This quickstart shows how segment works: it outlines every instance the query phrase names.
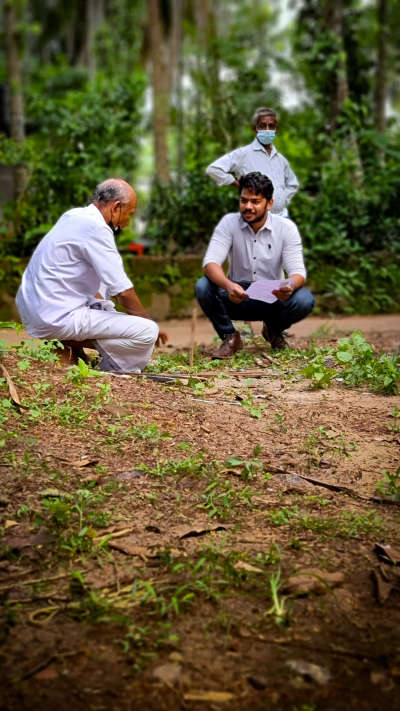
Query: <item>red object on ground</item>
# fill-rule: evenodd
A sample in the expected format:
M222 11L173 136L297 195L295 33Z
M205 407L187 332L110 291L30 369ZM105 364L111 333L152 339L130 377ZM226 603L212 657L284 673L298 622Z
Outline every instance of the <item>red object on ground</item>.
M139 256L143 256L145 247L141 244L131 243L128 246L128 251L132 252L138 255Z

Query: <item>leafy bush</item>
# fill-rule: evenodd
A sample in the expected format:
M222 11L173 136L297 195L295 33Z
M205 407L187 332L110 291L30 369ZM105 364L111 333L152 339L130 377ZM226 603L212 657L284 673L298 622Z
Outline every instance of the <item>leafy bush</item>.
M145 216L147 220L147 235L151 240L154 246L152 251L156 253L162 253L167 250L176 251L197 252L203 250L210 238L214 228L225 213L238 211L238 193L234 188L218 188L215 184L205 173L195 169L186 173L184 181L182 185L176 180L166 187L155 181Z
M12 217L16 232L3 248L17 255L29 254L43 235L65 210L88 203L96 183L112 175L118 175L129 180L138 161L138 149L140 134L137 128L143 96L144 86L142 77L133 75L113 85L100 75L94 83L89 83L81 90L71 90L60 98L34 91L28 98L27 113L29 120L39 128L26 142L23 155L17 155L18 149L12 141L3 138L0 144L0 161L10 164L23 159L28 165L30 178L27 190L17 207L11 204L5 212L6 219Z

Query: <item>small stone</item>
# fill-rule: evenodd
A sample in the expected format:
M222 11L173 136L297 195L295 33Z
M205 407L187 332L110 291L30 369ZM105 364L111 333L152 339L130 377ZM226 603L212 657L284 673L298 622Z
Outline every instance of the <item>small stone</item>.
M261 675L252 675L248 677L247 676L247 680L250 685L254 688L258 690L262 690L266 688L268 683L268 682L267 678Z
M302 677L307 681L313 681L320 685L326 684L330 679L331 675L329 671L322 666L302 660L289 660L285 663L294 672Z
M156 680L160 681L169 686L173 686L178 682L181 675L182 670L181 666L175 663L167 663L158 667L153 670L153 676Z

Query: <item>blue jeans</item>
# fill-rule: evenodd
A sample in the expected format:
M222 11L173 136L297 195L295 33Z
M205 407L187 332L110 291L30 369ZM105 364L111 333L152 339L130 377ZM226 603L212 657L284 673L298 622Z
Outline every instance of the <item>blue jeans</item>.
M238 304L234 303L229 299L227 291L216 285L204 275L196 282L195 291L197 299L204 313L210 320L221 339L235 331L232 320L247 321L263 321L272 332L280 333L295 323L305 318L312 311L314 304L314 298L307 288L303 287L297 290L285 301L278 300L271 305L264 302L250 298ZM238 282L246 290L250 282Z

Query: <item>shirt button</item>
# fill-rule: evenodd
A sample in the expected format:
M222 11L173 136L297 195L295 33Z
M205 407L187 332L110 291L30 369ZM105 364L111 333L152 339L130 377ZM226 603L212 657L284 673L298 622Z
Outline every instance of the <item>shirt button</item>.
M253 258L254 259L256 259L255 255Z

